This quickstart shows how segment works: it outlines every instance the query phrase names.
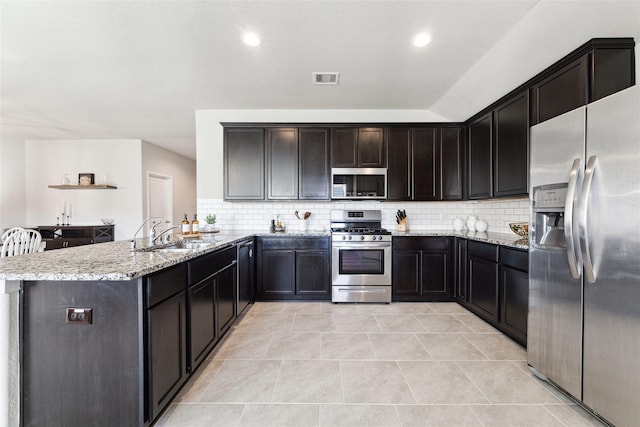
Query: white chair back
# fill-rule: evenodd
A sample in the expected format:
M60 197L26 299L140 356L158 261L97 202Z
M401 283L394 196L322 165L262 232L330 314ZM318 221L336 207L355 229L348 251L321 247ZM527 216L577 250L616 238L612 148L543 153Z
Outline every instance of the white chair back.
M12 227L14 228L7 229L2 235L0 239L0 241L4 242L10 236L15 233L19 231L23 231L24 229L21 227Z
M2 248L0 253L0 257L5 257L30 254L41 251L41 235L37 230L25 229L20 231L16 231L10 235L3 242Z

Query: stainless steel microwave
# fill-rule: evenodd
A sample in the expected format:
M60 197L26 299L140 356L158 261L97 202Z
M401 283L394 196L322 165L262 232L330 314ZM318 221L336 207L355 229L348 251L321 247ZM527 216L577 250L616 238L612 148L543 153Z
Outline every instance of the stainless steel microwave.
M341 199L356 200L360 199L375 200L383 200L387 198L387 168L332 168L332 199Z

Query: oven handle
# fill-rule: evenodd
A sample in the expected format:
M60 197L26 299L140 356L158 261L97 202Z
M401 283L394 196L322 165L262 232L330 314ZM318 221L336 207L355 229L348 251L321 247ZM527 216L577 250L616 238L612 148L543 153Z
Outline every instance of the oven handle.
M385 293L389 291L385 288L385 286L376 286L378 287L358 288L354 289L353 287L338 287L337 291L339 292L360 293ZM386 288L390 287L386 286Z
M355 248L368 249L373 247L376 248L387 248L392 246L392 242L372 242L374 241L366 242L362 241L350 242L345 242L339 241L341 242L333 242L332 245L335 248Z

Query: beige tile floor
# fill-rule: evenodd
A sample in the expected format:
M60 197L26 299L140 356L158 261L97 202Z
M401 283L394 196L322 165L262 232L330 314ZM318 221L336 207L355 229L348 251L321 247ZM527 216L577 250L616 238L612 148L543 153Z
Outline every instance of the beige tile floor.
M388 305L332 304L328 302L257 302L232 329L225 340L198 369L156 425L164 427L219 426L323 426L485 426L561 426L574 427L603 425L548 385L533 377L527 367L525 350L456 303L395 303Z

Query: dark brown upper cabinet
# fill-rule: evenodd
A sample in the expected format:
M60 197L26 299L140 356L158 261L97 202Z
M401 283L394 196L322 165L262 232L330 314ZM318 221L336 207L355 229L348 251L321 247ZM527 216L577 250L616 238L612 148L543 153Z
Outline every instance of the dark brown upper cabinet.
M267 128L267 155L266 159L267 181L267 198L271 200L278 199L297 199L298 195L298 128Z
M374 127L363 127L361 128L333 128L331 144L331 167L360 167L364 168L377 167L387 167L384 132L384 128Z
M263 128L236 128L230 127L224 129L223 155L224 159L224 200L264 200L265 196L264 165L265 145Z
M467 199L483 199L492 197L492 147L493 115L491 111L470 122L468 129L467 184Z
M329 128L300 128L267 128L267 154L266 159L267 181L267 200L294 200L298 199L313 200L326 200L330 198L329 187L330 179L329 156Z
M525 91L507 100L493 110L494 131L493 136L493 197L524 195L528 193L528 174L529 132L528 91Z
M602 38L591 40L580 47L534 78L531 83L531 124L534 125L629 87L635 84L635 69L634 48L635 44L632 38Z
M391 128L387 130L388 163L387 175L388 179L388 200L413 200L420 201L443 200L460 200L462 196L462 153L461 128L413 127L415 128Z

